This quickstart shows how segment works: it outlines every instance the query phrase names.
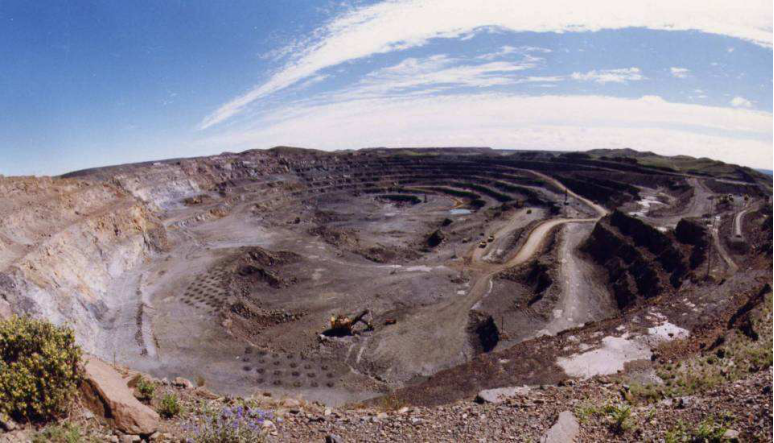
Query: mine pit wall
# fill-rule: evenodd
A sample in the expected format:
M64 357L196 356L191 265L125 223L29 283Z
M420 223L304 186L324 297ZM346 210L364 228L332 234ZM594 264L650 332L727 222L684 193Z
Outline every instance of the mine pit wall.
M121 174L115 178L115 183L155 209L163 209L181 201L186 198L201 194L203 190L201 184L187 174L183 168L165 164L152 167L148 174L139 175L133 174Z
M106 352L99 340L102 331L110 325L111 308L125 302L109 291L117 280L168 247L165 229L159 216L164 210L179 205L184 198L234 187L275 174L289 174L289 163L269 154L257 153L245 159L230 155L193 160L170 161L114 167L78 172L57 178L43 177L0 179L0 189L6 199L0 204L6 216L0 222L0 314L14 313L48 319L57 324L68 324L74 328L78 340L87 352L102 354ZM278 196L291 195L282 185L273 189Z
M165 246L165 234L159 223L145 205L137 201L131 201L110 212L87 218L53 234L25 256L0 272L0 299L5 299L14 313L45 318L57 324L68 324L74 328L78 340L87 352L98 353L100 345L96 341L110 307L120 302L107 290L112 283L126 271L136 267L153 254Z
M581 247L582 251L590 255L593 260L607 271L608 283L620 309L625 309L634 305L640 300L654 297L677 289L689 270L684 251L677 247L672 238L640 220L616 211L598 221L589 238Z

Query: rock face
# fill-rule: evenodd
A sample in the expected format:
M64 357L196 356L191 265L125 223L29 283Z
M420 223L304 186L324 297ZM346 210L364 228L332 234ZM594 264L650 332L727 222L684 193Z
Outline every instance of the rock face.
M0 304L8 304L14 313L45 318L57 324L71 322L81 345L89 352L95 352L100 339L98 322L114 301L109 287L125 270L133 268L155 251L162 248L166 239L164 228L145 204L112 183L97 183L71 179L31 178L24 177L8 178L0 177L0 211L3 215L0 225Z
M510 398L518 396L525 396L529 394L530 388L526 386L521 386L519 387L508 387L484 390L478 393L476 400L479 403L485 403L498 404L503 402Z
M84 381L82 385L82 390L88 406L94 413L102 416L112 422L117 429L127 434L136 435L148 435L153 433L157 430L159 423L159 417L157 413L137 400L128 387L124 379L110 366L97 358L89 356L85 358L84 371Z
M575 442L577 439L579 431L579 425L575 417L570 411L565 411L560 413L556 422L541 439L541 443L568 443Z
M610 289L616 300L619 308L624 309L633 305L643 298L650 298L678 288L690 270L684 256L671 236L663 233L635 218L626 215L616 210L611 215L605 217L598 222L588 240L583 244L582 249L590 255L592 259L607 270Z

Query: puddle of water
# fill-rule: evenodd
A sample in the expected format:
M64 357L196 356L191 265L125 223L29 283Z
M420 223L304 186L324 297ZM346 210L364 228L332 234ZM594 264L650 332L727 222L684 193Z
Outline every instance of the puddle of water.
M469 209L459 208L455 208L457 209L452 209L448 212L451 214L454 215L468 215L472 213Z

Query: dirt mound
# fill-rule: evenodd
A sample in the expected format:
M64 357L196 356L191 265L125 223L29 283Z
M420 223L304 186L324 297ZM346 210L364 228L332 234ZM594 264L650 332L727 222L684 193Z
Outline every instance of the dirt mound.
M187 206L194 206L212 202L213 198L207 194L202 194L194 196L185 198L182 202Z
M421 254L413 250L407 248L387 247L380 245L356 251L358 253L367 259L377 263L402 263L408 261L415 260L421 257Z
M309 230L309 234L320 238L327 243L333 246L341 248L355 248L359 245L359 240L354 230L345 230L323 226L318 226Z
M290 286L298 282L296 277L287 278L282 275L282 267L300 261L301 257L297 254L287 251L271 251L258 247L246 247L240 249L238 253L230 259L230 263L225 267L231 269L230 276L227 280L234 294L251 294L259 285L264 284L274 289Z
M222 314L222 325L236 338L249 341L254 339L259 336L262 332L271 327L296 321L302 318L306 312L292 312L284 310L274 309L264 309L259 307L253 303L246 297L240 297L237 301L233 302Z
M247 265L269 267L294 263L300 260L302 257L295 253L287 251L271 251L258 247L249 247L245 248L242 248L242 255L240 259L241 264Z
M254 282L264 282L275 288L286 286L288 282L287 282L276 273L270 270L249 265L246 265L239 268L237 272L239 276L253 281Z

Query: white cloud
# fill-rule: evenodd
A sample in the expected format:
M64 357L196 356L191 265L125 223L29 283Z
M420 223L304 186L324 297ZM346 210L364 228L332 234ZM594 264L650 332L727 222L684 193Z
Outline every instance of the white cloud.
M690 70L686 68L676 67L672 67L671 66L670 71L673 77L679 78L682 79L687 78L690 71Z
M733 107L742 108L752 108L753 105L751 101L739 96L735 96L730 102L730 103Z
M396 65L369 73L354 90L359 96L365 93L372 94L387 94L419 87L439 87L443 88L460 87L487 87L518 83L516 72L534 68L543 60L527 54L520 61L493 61L486 63L472 63L468 60L449 57L445 55L436 55L422 59L412 58L406 59ZM354 93L351 89L348 93Z
M518 2L511 0L489 0L485 2L474 2L467 0L395 0L355 9L333 20L315 33L311 43L293 53L298 55L266 81L221 106L202 121L199 128L211 127L241 112L252 102L297 83L328 67L377 54L420 46L434 38L467 38L476 30L499 29L516 32L578 32L639 27L657 30L693 30L739 38L768 48L772 48L772 2L768 0L747 0L743 2L727 0L655 0L644 2L626 2L618 0L591 0L583 2L567 2L563 0L544 0L540 2Z
M287 107L273 110L260 124L260 129L225 132L201 142L222 149L251 148L287 144L323 149L357 148L371 146L438 146L485 145L502 148L543 149L577 149L629 147L670 155L708 156L729 162L750 165L772 163L772 115L760 111L670 103L656 96L628 99L599 96L517 96L505 94L475 94L469 95L421 96L365 99Z
M303 89L309 87L313 85L321 82L329 78L329 75L323 75L319 74L321 75L316 75L306 80L298 86L299 89Z
M570 77L575 80L582 81L593 81L601 84L610 83L626 83L629 81L639 81L646 78L641 73L639 68L633 67L631 68L605 70L595 70L585 73L574 72Z
M502 58L505 56L513 54L523 54L531 52L543 53L545 54L550 53L553 51L546 48L531 46L527 46L515 47L507 45L501 47L498 51L481 55L476 58L487 60L492 60Z

